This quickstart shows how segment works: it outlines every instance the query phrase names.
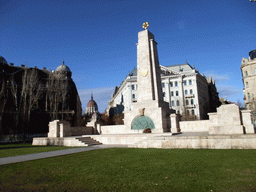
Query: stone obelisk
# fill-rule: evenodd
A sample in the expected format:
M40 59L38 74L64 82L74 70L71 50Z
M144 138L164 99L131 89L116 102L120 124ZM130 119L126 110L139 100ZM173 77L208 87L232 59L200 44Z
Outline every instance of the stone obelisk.
M137 56L137 81L138 85L137 94L137 102L132 104L131 111L125 111L125 115L124 122L127 128L135 132L142 132L146 128L150 128L153 133L161 133L170 131L170 118L169 116L171 111L169 107L168 103L163 101L163 96L161 84L161 75L157 51L157 44L152 33L147 30L149 25L146 21L143 25L144 30L138 33Z

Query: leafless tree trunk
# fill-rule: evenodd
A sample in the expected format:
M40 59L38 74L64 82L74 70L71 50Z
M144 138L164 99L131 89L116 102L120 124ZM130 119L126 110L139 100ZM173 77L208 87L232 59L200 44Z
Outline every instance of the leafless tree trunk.
M39 79L38 73L36 69L24 69L22 79L22 83L20 92L18 92L18 88L14 78L14 76L12 76L10 80L11 82L11 91L14 98L14 100L16 111L16 116L15 121L16 119L16 125L18 125L19 117L23 118L22 119L21 131L23 134L24 130L24 125L26 121L29 122L30 120L30 114L35 104L37 104L39 98L42 92L42 88ZM19 99L18 100L18 95L20 95Z
M2 84L0 92L0 110L1 108L0 113L0 134L3 134L2 122L2 118L5 110L5 108L7 101L6 85L6 81L4 77L3 77L1 82Z
M66 104L68 89L68 81L65 79L64 79L60 81L60 95L62 103L62 121L63 119L64 110L66 110Z
M66 108L66 104L68 89L68 83L67 79L61 77L57 77L53 75L55 74L50 74L48 79L47 86L47 103L49 107L49 110L51 114L51 118L52 120L57 119L58 115L60 112L60 103L61 105L61 115L62 119L64 118L63 115Z
M14 79L14 76L11 76L10 80L11 90L12 95L14 99L15 109L15 125L17 128L19 121L18 123L19 119L19 109L18 96L18 92L17 85Z
M38 101L42 93L42 88L41 84L39 80L38 71L36 69L32 69L27 76L27 80L28 84L27 86L28 98L28 121L30 121L30 117L31 111L38 103Z
M243 105L241 101L239 100L238 99L236 103L240 110L241 109L243 108Z

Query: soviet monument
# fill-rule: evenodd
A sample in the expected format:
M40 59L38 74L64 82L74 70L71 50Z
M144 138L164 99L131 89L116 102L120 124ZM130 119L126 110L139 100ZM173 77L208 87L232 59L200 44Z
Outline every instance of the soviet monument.
M138 32L137 57L137 74L138 89L137 102L132 104L130 111L125 111L124 123L127 129L138 130L138 132L142 132L144 129L149 128L151 129L152 133L161 133L170 131L170 116L171 111L167 102L164 102L161 84L160 71L158 56L157 51L157 43L155 42L154 35L150 32L147 29L149 25L147 21L142 25L145 30Z
M48 137L42 138L33 138L33 145L53 145L76 146L86 146L98 144L124 144L134 148L188 148L233 149L255 149L256 138L255 129L252 123L251 114L251 110L244 110L240 111L238 106L234 104L225 104L217 108L217 112L209 113L209 120L187 121L179 122L178 116L170 109L168 103L164 102L160 77L160 70L157 52L157 43L155 42L154 35L147 30L149 25L147 22L142 25L145 30L138 32L137 57L137 102L131 104L131 108L126 108L124 112L124 125L106 125L102 126L99 124L93 127L70 127L67 123L57 120L49 123L49 132ZM136 133L141 133L149 128L153 134L133 134ZM174 135L182 133L179 137ZM166 132L171 132L171 134L166 134Z

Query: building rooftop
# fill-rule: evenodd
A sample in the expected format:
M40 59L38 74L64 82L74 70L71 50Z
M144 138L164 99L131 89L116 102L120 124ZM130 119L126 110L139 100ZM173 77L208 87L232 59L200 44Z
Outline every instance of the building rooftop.
M7 64L7 62L4 57L0 56L0 63L3 64Z

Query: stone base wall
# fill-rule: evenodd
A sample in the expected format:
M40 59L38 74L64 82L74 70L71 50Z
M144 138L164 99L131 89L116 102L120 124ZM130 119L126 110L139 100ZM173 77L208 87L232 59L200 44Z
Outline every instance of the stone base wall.
M97 132L95 130L93 127L89 127L81 126L79 127L71 127L71 136L76 136L87 135L91 135Z
M46 137L42 138L33 138L33 140L32 145L36 145L53 146L51 145L60 146L88 146L84 143L83 143L75 138L76 137L62 137L64 138L56 137Z
M101 134L122 134L126 133L126 126L124 125L109 125L107 126L101 126Z
M183 121L179 122L180 127L180 131L183 132L208 132L209 130L210 123L209 120L201 120L197 121Z
M101 132L101 134L130 134L139 133L143 133L144 130L140 129L142 130L132 130L124 125L110 125L106 126L100 126ZM152 130L154 130L153 128ZM98 128L97 129L98 131Z
M138 135L105 135L91 135L90 137L104 144L125 144L123 145L133 144L141 141L146 139L151 136L146 134L145 134L142 134Z
M256 149L256 135L254 134L249 134L245 135L230 135L200 136L174 137L165 137L157 139L153 138L150 138L146 139L134 144L128 145L128 147L135 148L161 148L170 149L179 148L202 149Z

